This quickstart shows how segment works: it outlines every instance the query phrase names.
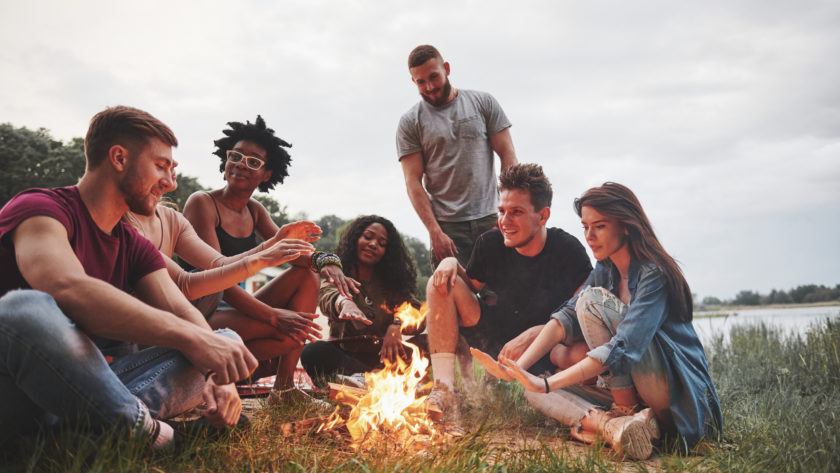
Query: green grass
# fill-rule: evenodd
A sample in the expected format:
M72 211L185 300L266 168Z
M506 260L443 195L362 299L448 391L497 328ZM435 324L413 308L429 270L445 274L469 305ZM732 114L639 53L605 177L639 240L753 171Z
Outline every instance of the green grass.
M706 348L710 355L710 365L724 409L725 436L732 446L730 450L716 453L713 457L722 471L757 472L762 471L785 472L837 472L840 468L840 323L827 321L810 329L805 336L784 336L776 330L763 325L732 329L729 345L724 346L722 337Z
M654 463L618 462L608 448L582 448L574 443L564 443L568 429L542 417L525 405L519 385L503 383L486 389L461 408L470 433L444 447L418 453L406 452L387 442L380 442L363 452L355 451L332 435L281 437L279 430L280 423L315 415L303 407L266 408L254 419L250 431L225 433L220 440L194 439L177 453L151 454L140 441L110 436L95 438L78 432L50 432L23 439L17 449L0 454L0 471L79 472L87 471L140 472L182 471L383 472L502 472L525 471L532 472L705 471L742 472L836 472L840 466L840 323L826 322L811 329L806 336L786 336L764 326L733 329L726 345L722 336L707 346L711 369L725 411L724 443L704 443L704 453L682 457L672 452L658 452Z

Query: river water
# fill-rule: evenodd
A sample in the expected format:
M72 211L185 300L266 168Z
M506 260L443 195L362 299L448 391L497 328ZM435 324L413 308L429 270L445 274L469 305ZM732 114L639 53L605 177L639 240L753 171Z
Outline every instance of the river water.
M825 307L764 308L760 308L745 310L723 310L714 312L730 314L725 317L702 317L705 312L696 312L693 322L696 331L702 343L706 345L716 336L721 334L727 339L731 328L735 326L756 325L763 323L767 326L777 328L788 334L804 334L810 326L827 320L840 318L840 306L829 306Z

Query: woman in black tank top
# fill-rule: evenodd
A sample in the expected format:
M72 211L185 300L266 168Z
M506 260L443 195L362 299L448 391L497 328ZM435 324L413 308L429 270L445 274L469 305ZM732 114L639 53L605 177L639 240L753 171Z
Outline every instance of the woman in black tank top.
M310 222L277 226L270 217L268 211L251 196L258 189L266 193L287 176L290 157L286 149L291 145L274 135L274 131L266 126L262 118L258 115L255 123L228 122L230 128L224 131L225 137L214 142L217 148L214 154L221 160L220 168L226 181L225 187L208 192L201 191L191 195L185 206L184 213L202 239L226 256L237 254L257 246L257 236L271 243L286 237L312 241L318 238L307 234L304 228L318 228ZM229 305L211 315L208 321L213 328L228 327L239 333L246 345L261 362L254 377L276 374L274 389L278 400L307 396L294 387L294 373L304 342L320 339L320 326L314 322L320 276L311 269L311 254L302 254L292 262L292 267L266 283L251 295L239 285L224 291L224 301ZM359 284L344 275L339 266L321 265L318 272L350 298Z

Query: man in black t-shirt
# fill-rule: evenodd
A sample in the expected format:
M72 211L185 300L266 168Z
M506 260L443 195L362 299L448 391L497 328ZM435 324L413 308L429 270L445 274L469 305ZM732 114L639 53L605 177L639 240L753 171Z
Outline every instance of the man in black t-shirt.
M494 356L501 354L516 360L533 341L554 310L572 296L593 269L582 243L559 228L547 228L552 194L551 185L540 166L535 164L517 164L503 171L500 176L499 228L483 233L476 242L468 267L464 269L453 256L443 260L428 283L426 292L429 311L427 322L432 365L436 383L428 402L447 413L456 406L454 396L454 354L459 334L463 334L470 345ZM496 294L495 300L484 301L476 295L485 285ZM561 346L552 355L552 359L581 356L579 353L564 353ZM532 370L546 370L552 366L547 358L532 366Z

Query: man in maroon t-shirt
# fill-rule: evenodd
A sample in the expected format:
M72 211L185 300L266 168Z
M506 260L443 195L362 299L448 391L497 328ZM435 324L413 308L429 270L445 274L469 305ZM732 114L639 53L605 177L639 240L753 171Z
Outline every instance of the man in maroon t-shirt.
M147 433L157 448L172 443L172 427L155 419L165 419L197 406L203 400L209 405L205 415L213 426L234 425L241 414L241 403L232 383L249 375L258 363L233 331L212 331L200 313L184 297L168 275L158 249L119 219L127 211L149 214L163 192L174 186L172 148L178 142L167 126L144 111L128 107L112 107L94 116L85 139L86 172L77 186L53 189L31 189L15 196L0 211L0 411L0 442L58 418L66 422L87 422L93 426L122 426L136 433ZM109 365L96 344L111 340L153 346L145 350L116 359Z

